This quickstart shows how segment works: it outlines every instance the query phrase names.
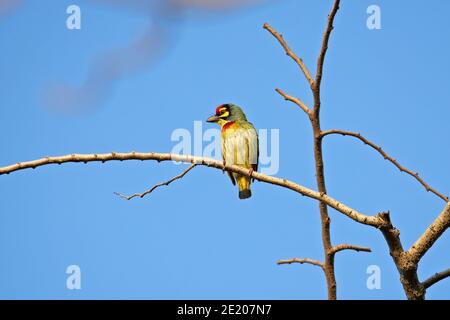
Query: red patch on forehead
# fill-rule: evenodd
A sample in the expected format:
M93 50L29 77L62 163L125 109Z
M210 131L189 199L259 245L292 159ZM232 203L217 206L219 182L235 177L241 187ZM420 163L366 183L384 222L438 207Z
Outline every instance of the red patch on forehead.
M223 108L223 105L219 105L216 109L215 113L217 114L215 115L219 115L220 113L220 109Z

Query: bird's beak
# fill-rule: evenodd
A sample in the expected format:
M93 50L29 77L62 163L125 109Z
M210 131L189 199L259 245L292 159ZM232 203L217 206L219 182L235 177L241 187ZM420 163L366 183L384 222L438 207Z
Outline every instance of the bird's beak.
M218 122L220 118L221 117L219 117L215 115L210 117L205 121L212 123Z

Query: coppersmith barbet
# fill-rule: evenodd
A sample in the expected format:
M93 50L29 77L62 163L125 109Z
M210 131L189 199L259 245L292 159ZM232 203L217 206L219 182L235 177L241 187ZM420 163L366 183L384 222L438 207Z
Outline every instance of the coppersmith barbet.
M246 199L252 196L250 188L251 181L250 177L252 172L258 170L259 145L257 132L251 123L247 121L245 114L239 106L232 104L222 104L216 108L215 115L208 118L206 122L211 122L218 123L221 128L222 144L222 158L227 165L237 165L249 169L249 175L243 175L227 172L234 186L237 183L239 190L239 199Z

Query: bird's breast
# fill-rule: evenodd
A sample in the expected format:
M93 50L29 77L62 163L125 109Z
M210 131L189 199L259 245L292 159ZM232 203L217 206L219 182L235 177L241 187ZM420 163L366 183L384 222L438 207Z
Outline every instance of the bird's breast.
M221 130L222 132L223 133L230 129L234 126L235 122L236 121L231 121L226 123L222 126Z

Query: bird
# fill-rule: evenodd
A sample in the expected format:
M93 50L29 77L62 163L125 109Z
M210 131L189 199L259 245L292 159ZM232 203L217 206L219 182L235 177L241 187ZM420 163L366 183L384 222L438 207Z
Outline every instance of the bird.
M251 177L254 171L258 171L259 145L258 135L255 128L247 119L242 109L237 105L230 103L226 103L218 106L215 111L215 114L207 119L206 121L210 123L216 123L221 127L222 149L222 157L225 165L238 165L243 167L249 169L249 175L244 175L235 173L227 172L233 185L238 185L239 193L239 199L245 199L250 198L252 194L250 187L252 181Z

